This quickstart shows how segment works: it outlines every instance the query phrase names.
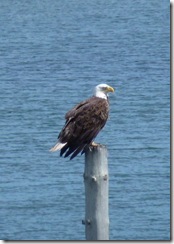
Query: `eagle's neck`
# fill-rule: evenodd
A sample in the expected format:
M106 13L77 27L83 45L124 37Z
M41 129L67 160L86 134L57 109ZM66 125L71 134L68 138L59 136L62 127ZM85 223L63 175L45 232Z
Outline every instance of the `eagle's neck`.
M107 96L104 92L100 91L96 91L95 94L96 97L102 98L107 100Z

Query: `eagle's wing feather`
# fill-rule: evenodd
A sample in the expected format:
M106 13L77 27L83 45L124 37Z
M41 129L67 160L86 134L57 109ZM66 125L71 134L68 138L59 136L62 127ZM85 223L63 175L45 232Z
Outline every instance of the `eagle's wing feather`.
M70 110L65 114L65 119L67 120L72 117L73 117L75 112L77 111L83 106L88 103L91 98L88 99L84 101L83 101Z

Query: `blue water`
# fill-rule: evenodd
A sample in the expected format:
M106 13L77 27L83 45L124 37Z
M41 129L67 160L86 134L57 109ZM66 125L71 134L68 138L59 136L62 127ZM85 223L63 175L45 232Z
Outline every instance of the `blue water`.
M0 143L1 152L0 157L0 239L5 240L85 240L85 229L81 222L85 215L83 174L84 168L84 156L79 156L72 161L59 157L59 153L50 154L49 150L55 143L58 134L64 123L64 114L75 104L92 95L93 87L100 83L107 83L116 88L116 92L110 96L110 116L106 126L98 136L96 141L106 145L108 149L109 173L110 240L169 240L170 236L170 91L169 38L170 2L155 0L151 1L141 0L109 1L101 0L85 1L75 0L71 1L43 0L20 1L0 0L0 79L1 83L0 96L1 100L0 109L1 118L0 123L1 132Z

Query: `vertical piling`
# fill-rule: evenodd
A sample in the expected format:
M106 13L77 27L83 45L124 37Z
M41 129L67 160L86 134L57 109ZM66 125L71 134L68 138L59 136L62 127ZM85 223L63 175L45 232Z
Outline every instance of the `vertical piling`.
M85 156L85 169L84 173L85 195L85 220L83 220L83 224L85 224L85 228L86 240L109 240L109 225L108 192L108 181L109 183L108 170L107 149L104 145L97 144L97 146L92 146L86 151Z

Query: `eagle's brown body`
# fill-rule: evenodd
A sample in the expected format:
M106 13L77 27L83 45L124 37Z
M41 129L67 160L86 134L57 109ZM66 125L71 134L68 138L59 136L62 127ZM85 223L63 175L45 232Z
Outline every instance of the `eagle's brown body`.
M72 154L71 159L76 156L80 151L84 152L84 149L89 146L91 142L92 142L99 132L104 126L108 118L109 108L108 100L100 98L95 96L82 102L73 108L73 109L66 113L65 117L66 121L65 125L59 135L58 138L60 143L67 143L61 150L60 155L62 156L65 152L65 158L71 154Z

